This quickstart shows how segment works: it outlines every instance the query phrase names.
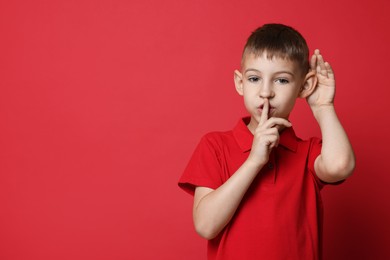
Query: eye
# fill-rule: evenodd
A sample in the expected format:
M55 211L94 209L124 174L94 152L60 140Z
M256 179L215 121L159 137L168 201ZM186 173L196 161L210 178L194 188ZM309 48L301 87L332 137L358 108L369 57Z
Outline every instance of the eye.
M289 82L289 80L284 78L279 78L275 80L277 81L275 82L277 82L281 84L288 84Z
M254 83L258 82L260 79L259 77L255 76L250 76L249 78L248 76L248 81Z

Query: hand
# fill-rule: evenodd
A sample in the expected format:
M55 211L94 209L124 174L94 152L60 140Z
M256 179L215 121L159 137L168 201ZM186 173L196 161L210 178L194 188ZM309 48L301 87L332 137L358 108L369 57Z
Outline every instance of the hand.
M312 56L310 64L311 70L316 71L317 80L318 80L316 88L313 92L307 99L308 103L312 109L318 108L324 106L333 105L335 94L335 82L333 70L328 62L324 62L324 59L317 48Z
M273 148L278 146L279 140L279 131L285 127L291 127L291 123L287 120L283 118L279 118L275 117L268 118L269 108L269 103L268 99L265 99L262 111L260 118L259 123L254 132L254 137L250 154L248 160L254 162L258 165L263 165L268 162L270 153Z

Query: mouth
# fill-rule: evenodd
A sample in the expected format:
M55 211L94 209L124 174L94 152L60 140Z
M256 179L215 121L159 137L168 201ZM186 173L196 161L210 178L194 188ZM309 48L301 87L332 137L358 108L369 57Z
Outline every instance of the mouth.
M267 116L269 117L274 113L275 109L273 106L269 105L268 111L268 115ZM259 110L260 116L262 114L264 105L263 104L258 107L258 112Z

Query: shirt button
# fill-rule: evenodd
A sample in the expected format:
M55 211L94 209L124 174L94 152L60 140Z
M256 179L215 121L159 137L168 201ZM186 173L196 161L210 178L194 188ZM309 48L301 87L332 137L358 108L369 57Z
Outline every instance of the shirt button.
M269 163L268 166L269 169L273 169L274 167L273 163Z

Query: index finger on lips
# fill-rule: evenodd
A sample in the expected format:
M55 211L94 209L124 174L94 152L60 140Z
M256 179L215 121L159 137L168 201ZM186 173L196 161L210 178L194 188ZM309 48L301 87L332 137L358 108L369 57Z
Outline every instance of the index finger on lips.
M269 102L268 99L264 99L264 102L261 115L260 118L259 125L263 125L268 119L269 106Z

